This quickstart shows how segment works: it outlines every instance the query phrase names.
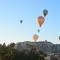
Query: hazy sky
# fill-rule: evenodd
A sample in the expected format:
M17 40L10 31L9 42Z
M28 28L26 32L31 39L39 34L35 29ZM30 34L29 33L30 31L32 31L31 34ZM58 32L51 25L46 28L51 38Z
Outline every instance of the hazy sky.
M37 16L44 15L42 13L43 9L47 9L48 10L48 14L45 19L45 21L43 25L40 29L41 29L39 36L40 36L38 40L38 41L42 41L46 40L54 43L60 43L59 39L58 38L59 34L60 36L60 0L0 0L0 43L4 43L4 42L8 44L8 43L13 42L29 41L34 41L32 39L32 35L35 34L37 34L37 29L39 28L36 24L36 20ZM22 19L23 20L23 24L20 24L20 20Z

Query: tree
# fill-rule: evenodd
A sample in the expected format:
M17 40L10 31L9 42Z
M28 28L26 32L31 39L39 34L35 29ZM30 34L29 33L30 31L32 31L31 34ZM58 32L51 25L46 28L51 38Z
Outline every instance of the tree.
M6 46L5 43L1 46L0 51L0 60L13 60L15 49L9 46Z

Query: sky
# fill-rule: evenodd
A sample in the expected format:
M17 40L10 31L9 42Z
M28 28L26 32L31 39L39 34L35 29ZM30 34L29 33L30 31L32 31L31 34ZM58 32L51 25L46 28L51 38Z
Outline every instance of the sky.
M48 41L57 44L55 43L59 44L60 42L58 36L59 38L60 32L60 6L59 8L60 4L60 0L0 0L0 42L1 44L5 42L7 44L12 43L10 42L15 42L15 43L19 42L28 41L33 41L32 36L35 34L37 34L37 29L39 29L40 28L39 39L36 41L43 41L47 40ZM38 16L42 16L43 14L43 10L46 9L48 10L48 14L45 19L45 21L41 28L39 27L36 23L36 19ZM23 22L21 25L20 20L23 20Z

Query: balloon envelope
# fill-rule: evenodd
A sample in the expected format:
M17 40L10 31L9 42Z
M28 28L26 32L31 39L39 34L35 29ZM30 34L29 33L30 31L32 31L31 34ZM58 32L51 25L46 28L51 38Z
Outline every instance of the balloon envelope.
M33 39L34 41L38 40L38 37L40 37L36 34L33 35Z
M37 22L40 27L41 27L45 20L43 16L38 16L37 18Z
M43 11L43 15L45 16L49 13L48 12L45 8Z
M60 41L60 37L59 35L59 39Z
M40 32L39 28L38 30L38 34Z
M22 21L24 20L20 20L20 23L24 22Z

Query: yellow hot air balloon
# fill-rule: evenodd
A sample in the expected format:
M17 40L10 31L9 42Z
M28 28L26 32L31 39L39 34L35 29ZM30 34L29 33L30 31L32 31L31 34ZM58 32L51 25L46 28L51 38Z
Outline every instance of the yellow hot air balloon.
M40 27L41 27L45 20L43 16L38 16L37 18L37 22Z
M36 42L37 41L39 36L36 34L33 35L33 40Z

